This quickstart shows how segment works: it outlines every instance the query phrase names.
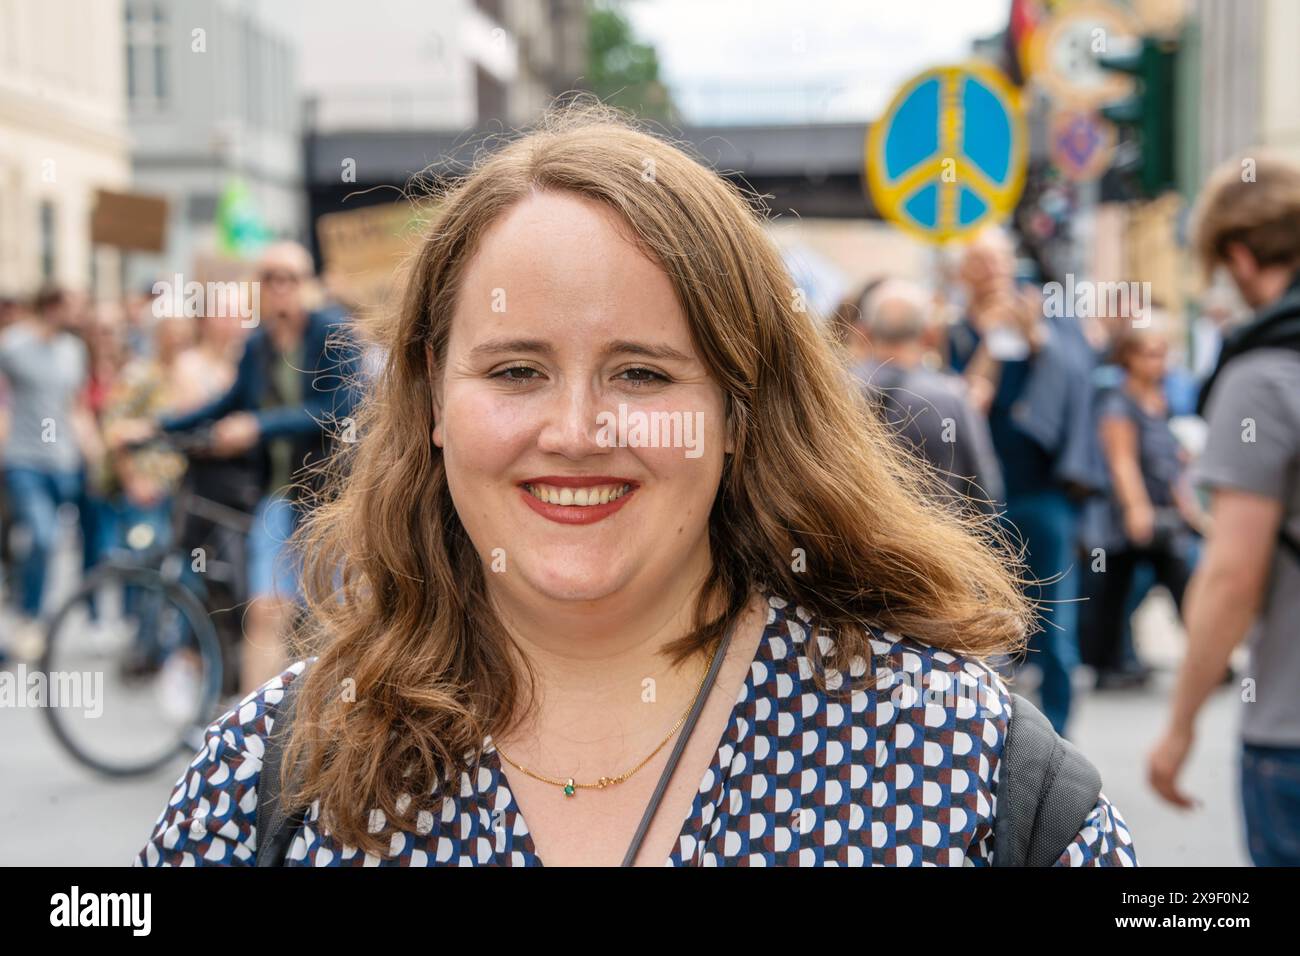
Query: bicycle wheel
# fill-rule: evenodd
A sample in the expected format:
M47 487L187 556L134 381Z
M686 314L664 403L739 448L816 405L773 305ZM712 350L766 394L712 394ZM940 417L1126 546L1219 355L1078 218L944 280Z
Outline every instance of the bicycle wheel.
M202 730L216 716L223 675L222 653L215 631L203 608L190 592L152 568L110 562L97 568L52 617L40 666L47 683L49 698L44 710L55 736L79 762L105 775L118 776L144 775L170 762L178 752L194 752L202 738Z

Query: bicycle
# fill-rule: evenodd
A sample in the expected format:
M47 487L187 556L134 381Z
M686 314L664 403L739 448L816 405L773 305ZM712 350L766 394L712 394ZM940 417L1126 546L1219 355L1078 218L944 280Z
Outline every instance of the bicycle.
M242 549L253 520L252 514L195 493L191 468L173 499L168 540L160 540L155 526L140 521L126 530L124 546L95 568L50 619L39 667L50 681L76 675L110 685L113 705L91 719L78 719L73 708L52 705L43 709L57 740L78 762L110 778L145 775L167 764L179 753L192 753L201 747L206 727L238 699L241 608L247 595ZM209 446L209 429L161 436L127 445L131 450L152 446L181 452L192 462L203 457ZM153 689L155 699L138 691Z

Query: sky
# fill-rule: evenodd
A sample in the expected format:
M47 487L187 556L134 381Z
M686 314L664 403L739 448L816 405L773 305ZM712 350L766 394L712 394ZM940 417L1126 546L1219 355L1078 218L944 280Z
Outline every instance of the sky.
M879 115L900 83L916 72L944 61L959 61L969 56L971 40L1005 28L1010 0L625 0L622 6L640 39L656 46L664 79L691 120L702 122L781 118L860 121Z

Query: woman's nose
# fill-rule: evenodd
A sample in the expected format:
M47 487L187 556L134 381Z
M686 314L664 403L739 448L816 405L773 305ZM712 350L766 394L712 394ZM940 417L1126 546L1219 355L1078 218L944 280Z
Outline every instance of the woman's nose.
M569 388L556 389L547 403L538 440L539 450L574 458L583 457L600 452L604 447L598 440L598 399L587 383L575 383Z

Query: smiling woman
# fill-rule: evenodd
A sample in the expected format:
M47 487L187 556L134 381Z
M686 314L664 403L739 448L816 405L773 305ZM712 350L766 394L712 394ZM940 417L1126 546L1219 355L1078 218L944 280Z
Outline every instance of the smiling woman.
M140 854L138 863L250 863L258 846L258 791L284 783L284 806L302 808L301 825L285 841L290 865L743 864L747 865L988 864L993 861L996 789L1014 698L986 661L1021 648L1031 618L1009 554L973 511L934 503L935 481L896 450L850 382L846 364L805 311L755 208L740 191L681 151L602 107L568 107L487 157L448 191L412 267L403 306L379 332L389 359L357 416L357 438L333 464L336 484L300 531L317 656L295 664L216 723ZM1061 865L1136 863L1119 813L1100 795L1050 853ZM609 441L601 432L609 418L699 422L695 456L664 442ZM271 735L294 698L283 778L259 782Z

